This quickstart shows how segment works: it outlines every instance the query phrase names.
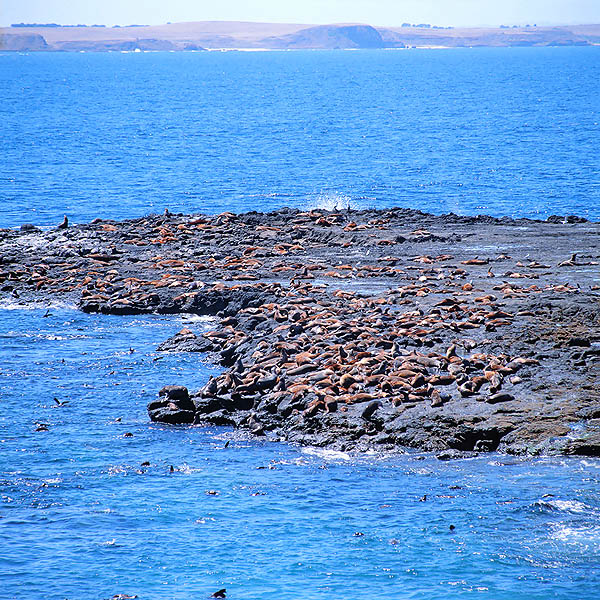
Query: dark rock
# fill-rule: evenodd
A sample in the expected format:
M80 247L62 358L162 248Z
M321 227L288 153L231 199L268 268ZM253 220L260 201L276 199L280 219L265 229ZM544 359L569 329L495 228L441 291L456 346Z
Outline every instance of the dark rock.
M212 342L202 336L196 336L193 332L186 328L185 328L158 346L157 351L180 352L202 352L200 353L210 352L213 348Z
M302 406L298 402L293 400L291 395L287 396L278 404L277 411L281 416L285 418L289 417L292 412L295 408L299 408Z
M247 410L251 410L255 405L256 399L257 401L257 396L244 396L234 391L231 396L233 404L234 409L243 411Z
M194 294L185 300L181 308L188 312L201 315L216 315L220 313L225 317L234 317L243 309L249 307L257 307L264 303L274 299L272 295L264 293L256 289L236 288L232 289L200 291Z
M197 413L206 414L221 410L229 410L234 408L234 403L229 399L219 397L211 398L199 398L195 397L193 401L194 408Z
M152 421L170 424L189 424L193 423L195 415L194 411L188 410L174 410L167 407L165 408L159 408L155 410L149 411L149 415Z
M180 216L169 212L124 222L106 221L25 235L13 230L1 230L0 290L22 298L46 301L58 295L80 303L83 310L107 314L190 313L212 315L222 319L217 331L204 335L184 329L159 347L164 351L213 352L227 367L227 372L214 376L192 399L187 392L167 391L147 405L150 415L164 422L189 421L191 412L198 423L227 424L295 441L350 450L406 446L437 452L444 450L531 453L594 452L590 437L597 414L597 373L600 333L594 263L599 259L594 247L557 269L534 270L545 264L555 265L598 234L598 224L563 225L569 218L560 217L556 226L541 222L484 217L435 216L408 209L335 211L320 210L265 213ZM505 277L490 272L497 261L505 261ZM579 442L570 441L580 430L579 420L589 429ZM390 250L388 246L403 242L403 253ZM485 250L492 238L499 254Z
M563 454L569 455L590 456L596 457L600 456L600 431L593 431L579 438L573 439L568 442L562 450Z
M576 413L578 418L590 420L591 419L600 419L600 405L595 405L593 406L585 407L581 409Z
M204 414L196 413L193 423L197 425L200 424L208 424L216 426L235 426L236 424L235 420L223 410L219 410Z
M569 338L567 342L567 346L576 347L590 347L591 343L589 339L581 337L577 337L573 336L574 337Z
M436 455L436 459L443 461L471 458L477 457L479 453L475 452L464 451L453 449L449 449L441 452Z
M148 403L147 408L148 412L154 411L158 409L165 408L170 404L170 401L166 399L157 399L159 400L154 400Z
M187 411L195 411L195 406L192 400L190 399L188 391L186 387L182 386L169 385L162 388L159 393L159 398L162 398L177 409Z

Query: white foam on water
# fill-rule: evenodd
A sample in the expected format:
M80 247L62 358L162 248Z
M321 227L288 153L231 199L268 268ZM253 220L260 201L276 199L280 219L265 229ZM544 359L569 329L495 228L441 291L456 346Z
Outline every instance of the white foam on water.
M20 302L10 299L5 299L0 301L0 310L52 310L50 309L59 310L77 310L77 306L74 304L63 302L44 302L40 301Z
M204 470L203 468L193 467L188 466L190 465L184 464L176 468L176 471L182 474L189 475L194 473L203 472Z
M319 194L313 201L309 202L307 208L311 209L336 210L353 209L357 210L362 208L359 204L348 195L335 192L331 193Z
M306 447L301 450L303 454L314 456L327 460L351 460L351 455L345 452L319 448L311 447Z
M546 503L562 511L574 513L584 513L593 510L592 508L581 502L574 500L551 500Z
M600 548L600 525L582 525L578 526L563 524L558 524L555 528L552 535L554 539L569 543L591 544Z
M6 334L11 337L16 337L31 338L47 340L52 341L60 341L78 339L90 339L92 336L81 334L66 335L46 334L39 333L37 334L27 333L11 331Z
M216 317L208 315L197 315L191 314L185 313L187 314L181 315L181 320L185 323L191 322L196 323L201 323L212 324L218 322L218 320Z
M44 483L51 484L58 484L62 483L62 479L60 478L48 478L44 480L43 479Z

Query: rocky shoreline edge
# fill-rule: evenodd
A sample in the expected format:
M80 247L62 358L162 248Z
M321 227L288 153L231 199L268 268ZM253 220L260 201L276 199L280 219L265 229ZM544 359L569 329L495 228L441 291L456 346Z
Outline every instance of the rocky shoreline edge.
M18 230L0 229L0 300L75 301L82 311L110 314L188 313L218 317L218 329L199 335L185 328L160 346L159 351L209 353L225 370L193 394L181 383L165 386L147 408L152 420L171 424L229 425L258 436L345 451L375 449L387 451L409 448L440 452L441 458L488 450L516 454L600 455L600 225L575 217L554 217L541 221L434 215L399 208L383 210L306 211L283 209L270 213L203 215L163 214L120 222L96 219L92 223L44 230L26 224Z

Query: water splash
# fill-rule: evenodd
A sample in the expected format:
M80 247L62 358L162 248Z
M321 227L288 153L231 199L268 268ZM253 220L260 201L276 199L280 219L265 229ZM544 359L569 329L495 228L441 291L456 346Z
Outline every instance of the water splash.
M312 201L307 206L308 209L319 209L332 211L352 209L357 210L364 208L356 199L354 199L349 195L337 192L321 193Z

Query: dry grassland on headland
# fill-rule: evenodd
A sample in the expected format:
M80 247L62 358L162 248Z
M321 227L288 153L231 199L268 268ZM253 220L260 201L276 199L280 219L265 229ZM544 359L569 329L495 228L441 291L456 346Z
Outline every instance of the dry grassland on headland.
M0 29L0 51L172 51L214 49L341 49L376 48L435 47L445 48L464 47L567 46L600 44L600 25L482 29L414 27L377 27L361 24L312 25L235 22L192 22L150 26L106 27L13 27Z

